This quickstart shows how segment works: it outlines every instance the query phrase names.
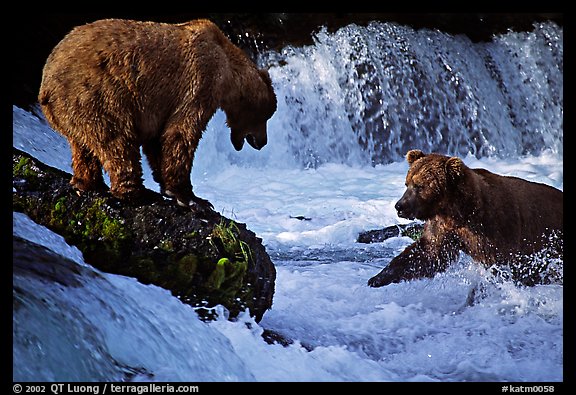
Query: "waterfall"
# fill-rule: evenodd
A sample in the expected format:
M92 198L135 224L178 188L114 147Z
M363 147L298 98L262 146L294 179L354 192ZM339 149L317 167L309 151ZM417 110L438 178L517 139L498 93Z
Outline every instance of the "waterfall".
M218 139L217 153L226 152L228 161L245 165L250 163L302 167L314 167L326 163L340 163L356 165L376 165L401 160L408 150L418 148L425 151L464 156L471 154L478 158L494 156L501 158L540 153L546 149L562 155L563 137L563 30L554 23L535 23L533 31L494 36L491 42L474 43L464 36L456 36L433 30L417 30L392 23L373 22L365 26L349 25L331 33L324 28L315 35L313 45L302 47L287 47L279 51L269 51L260 55L259 63L269 69L278 99L278 110L268 123L269 147L258 153L245 151L234 154L227 136ZM223 116L215 122L217 129L226 129Z

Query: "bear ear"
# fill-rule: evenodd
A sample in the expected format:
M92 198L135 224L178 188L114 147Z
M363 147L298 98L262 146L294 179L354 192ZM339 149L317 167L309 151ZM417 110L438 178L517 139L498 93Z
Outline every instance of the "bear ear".
M406 159L409 165L410 165L418 159L419 159L426 156L426 154L425 154L420 150L414 149L416 150L411 150L407 152L406 157Z
M463 175L464 174L465 166L463 162L460 158L456 157L451 157L446 161L445 168L447 173L453 180L457 179Z

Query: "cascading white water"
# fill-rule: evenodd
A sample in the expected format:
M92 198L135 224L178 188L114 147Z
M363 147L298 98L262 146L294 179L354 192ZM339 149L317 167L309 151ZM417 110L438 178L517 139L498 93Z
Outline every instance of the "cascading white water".
M14 213L14 233L34 241L36 247L15 242L15 260L13 282L13 335L14 341L13 364L15 381L103 381L150 380L149 372L154 372L157 381L252 381L252 377L235 354L227 339L201 322L191 308L172 296L169 291L157 287L140 284L134 279L103 273L84 263L78 250L67 245L61 237L34 223L22 213ZM54 254L35 254L40 245L49 246ZM65 254L72 260L64 260Z
M416 30L391 23L374 22L365 27L350 25L330 34L325 28L314 36L314 45L303 47L288 47L279 52L261 54L260 63L269 68L278 98L278 110L269 123L269 146L260 153L233 153L226 138L218 137L219 144L212 154L203 156L214 158L216 153L227 152L225 160L245 165L252 163L283 166L314 167L324 163L340 163L357 165L390 163L401 159L409 149L418 148L425 151L464 156L470 153L478 158L491 156L506 157L539 153L546 149L562 154L563 135L563 30L553 23L535 24L533 32L511 33L497 36L489 43L474 43L464 36L454 36L431 30ZM223 118L212 124L218 129L225 129Z

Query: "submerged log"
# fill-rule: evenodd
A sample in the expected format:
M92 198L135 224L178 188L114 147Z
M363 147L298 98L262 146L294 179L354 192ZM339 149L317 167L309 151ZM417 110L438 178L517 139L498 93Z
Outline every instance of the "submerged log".
M86 262L102 271L133 277L145 284L153 284L167 289L184 302L196 307L200 317L207 319L213 318L213 307L220 304L227 308L232 319L246 308L258 322L272 303L276 273L275 268L259 238L243 224L230 220L211 210L197 212L181 207L159 195L157 200L150 204L134 205L123 204L108 193L87 192L80 194L69 185L70 174L46 165L26 153L13 148L13 210L24 213L34 221L63 236L66 241L80 250Z

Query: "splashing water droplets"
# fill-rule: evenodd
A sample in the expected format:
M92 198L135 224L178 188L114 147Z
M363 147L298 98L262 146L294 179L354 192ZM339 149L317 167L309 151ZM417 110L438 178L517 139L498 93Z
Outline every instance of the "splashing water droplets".
M288 47L281 51L262 54L259 62L269 65L279 102L279 111L270 122L270 128L285 147L284 156L290 157L297 166L315 167L328 162L364 165L382 164L400 160L409 149L417 148L461 156L471 154L479 158L490 156L504 157L538 153L545 149L562 153L563 61L561 28L552 23L535 25L533 32L498 35L489 43L473 43L465 36L452 36L438 31L418 30L390 23L374 22L365 27L350 25L330 34L325 28L316 33L314 45L300 48Z

